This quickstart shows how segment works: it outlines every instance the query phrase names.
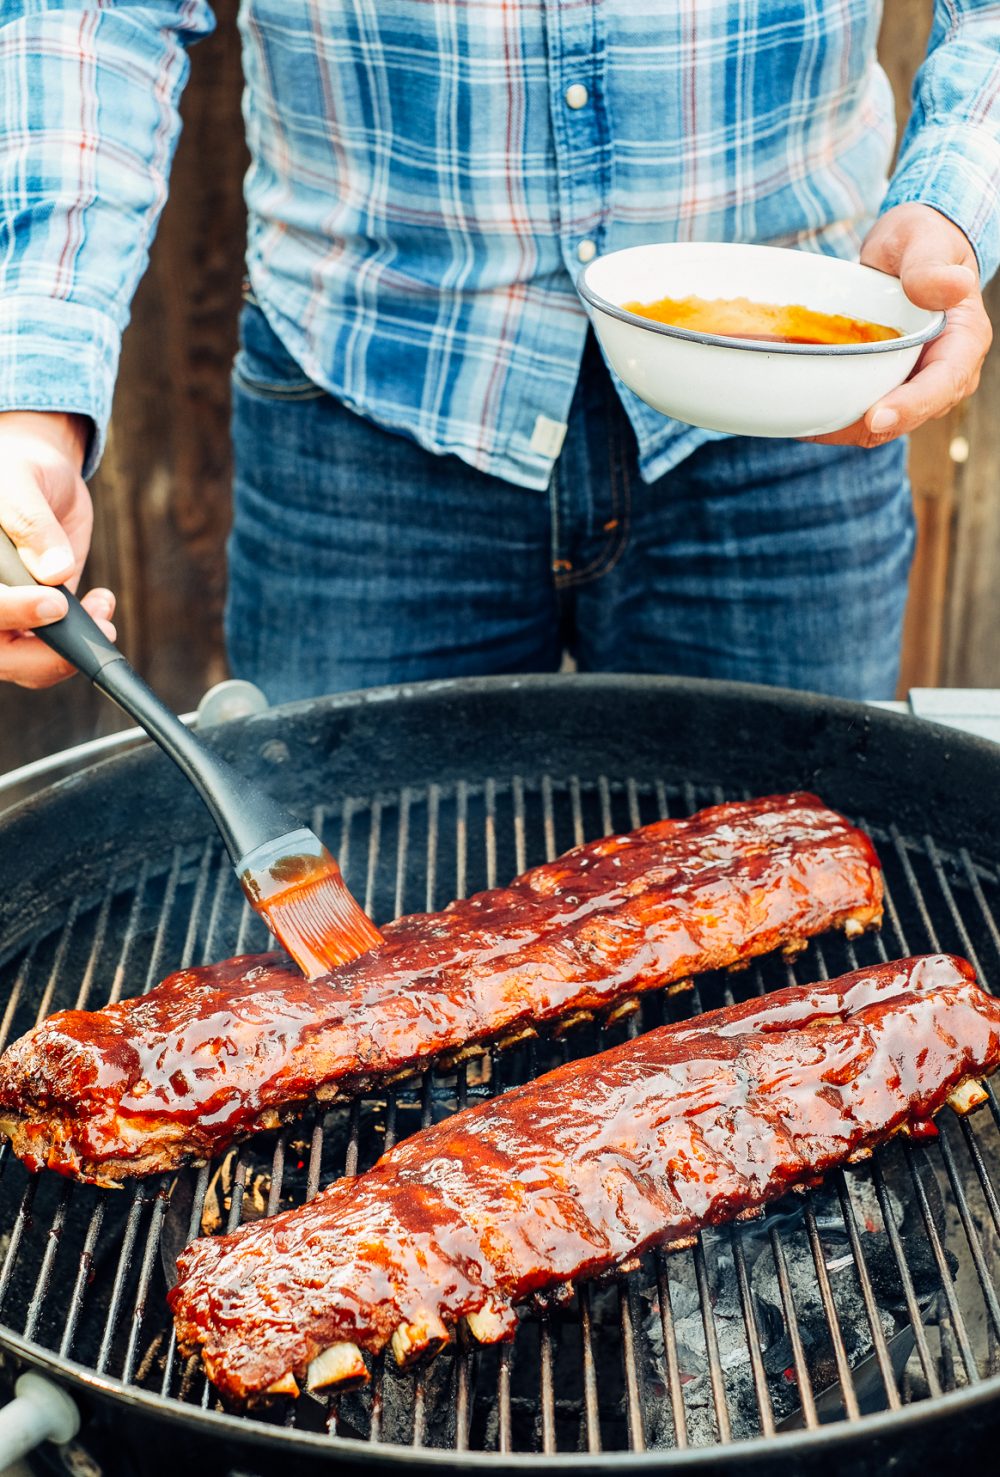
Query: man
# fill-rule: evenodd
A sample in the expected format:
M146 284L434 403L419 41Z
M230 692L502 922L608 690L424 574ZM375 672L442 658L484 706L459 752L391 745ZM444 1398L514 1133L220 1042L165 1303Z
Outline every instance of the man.
M913 536L902 436L974 390L990 336L979 288L1000 260L1000 4L939 0L911 121L889 189L893 103L875 56L880 6L868 0L547 0L246 0L240 16L247 78L249 289L234 377L235 486L227 633L233 670L262 684L273 700L397 680L557 668L567 647L583 669L663 671L774 682L867 698L892 695ZM104 442L122 326L166 192L188 45L213 25L204 0L144 0L130 4L4 0L0 36L0 521L44 583L78 579L92 520L85 484ZM612 380L588 334L573 275L595 254L650 240L754 240L855 257L898 276L916 304L949 310L949 323L905 384L824 445L721 438L659 417ZM66 669L29 630L61 615L58 593L0 590L0 676L33 687L59 680ZM92 590L86 605L111 630L111 592Z

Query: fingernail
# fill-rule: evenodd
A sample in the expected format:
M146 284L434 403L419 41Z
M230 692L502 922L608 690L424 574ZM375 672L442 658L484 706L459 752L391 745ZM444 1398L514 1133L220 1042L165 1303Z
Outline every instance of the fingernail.
M40 578L50 578L71 572L74 563L72 551L66 546L62 548L51 548L45 551L34 563Z
M877 434L891 430L899 421L899 414L890 408L881 408L874 413L869 424L870 432Z
M55 595L44 596L36 601L35 606L36 618L41 621L51 621L62 617L66 612L65 602Z

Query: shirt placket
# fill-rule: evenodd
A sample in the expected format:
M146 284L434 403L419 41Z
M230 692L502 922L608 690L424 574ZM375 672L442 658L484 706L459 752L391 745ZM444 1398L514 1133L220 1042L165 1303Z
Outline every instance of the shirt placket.
M557 171L561 257L574 281L582 267L604 250L611 188L610 144L605 91L605 7L601 0L545 0L549 64L549 98Z

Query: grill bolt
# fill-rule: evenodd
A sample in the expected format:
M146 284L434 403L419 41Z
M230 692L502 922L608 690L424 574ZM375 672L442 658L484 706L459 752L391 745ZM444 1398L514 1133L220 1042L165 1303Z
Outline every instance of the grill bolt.
M392 1351L399 1366L406 1367L425 1357L432 1358L449 1340L448 1329L437 1315L429 1313L420 1321L400 1324L393 1333L391 1339Z
M330 1346L313 1360L308 1367L306 1378L306 1389L311 1393L333 1385L341 1385L349 1381L352 1386L367 1383L369 1376L360 1348L352 1342L339 1342Z

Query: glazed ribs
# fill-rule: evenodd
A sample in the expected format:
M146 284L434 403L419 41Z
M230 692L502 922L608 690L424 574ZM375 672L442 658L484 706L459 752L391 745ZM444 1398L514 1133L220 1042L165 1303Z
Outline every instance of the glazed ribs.
M881 921L882 895L880 867L868 837L811 795L797 794L715 806L685 820L667 820L584 845L502 887L456 902L440 913L408 916L385 926L382 947L310 982L276 956L247 957L175 973L143 997L121 1001L98 1011L61 1010L16 1042L0 1057L0 1127L24 1162L104 1185L212 1156L251 1132L276 1126L315 1100L328 1102L522 1038L544 1023L636 1008L635 992L686 981L692 973L740 963L781 946L794 950L813 934L838 925L856 933Z
M306 1205L217 1238L199 1239L182 1254L170 1299L182 1351L200 1351L208 1375L224 1394L237 1402L367 1378L362 1352L391 1347L400 1364L437 1351L461 1317L478 1340L490 1343L513 1335L516 1305L578 1279L621 1269L649 1247L687 1245L697 1229L753 1211L832 1167L862 1156L895 1131L921 1129L947 1100L963 1112L986 1096L974 1080L1000 1063L1000 1005L976 984L970 965L945 955L874 967L821 985L795 988L639 1037L596 1057L582 1059L424 1130L397 1145L360 1177L338 1181Z

